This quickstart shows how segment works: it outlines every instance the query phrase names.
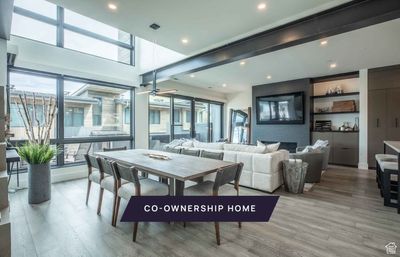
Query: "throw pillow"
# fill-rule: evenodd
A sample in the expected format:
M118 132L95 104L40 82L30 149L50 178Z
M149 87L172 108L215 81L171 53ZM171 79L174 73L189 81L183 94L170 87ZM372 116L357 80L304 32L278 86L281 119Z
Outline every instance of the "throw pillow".
M315 149L326 147L329 145L329 141L327 140L317 140L312 147Z
M265 144L258 140L257 141L257 146L260 147L266 147L266 149L265 153L271 153L277 151L278 151L280 144L280 142L271 144Z
M184 140L182 139L176 139L172 140L169 144L165 145L170 148L174 148L178 146L181 146L184 142Z
M193 140L192 139L188 139L184 141L181 146L183 147L187 147L190 148L194 147L193 142Z

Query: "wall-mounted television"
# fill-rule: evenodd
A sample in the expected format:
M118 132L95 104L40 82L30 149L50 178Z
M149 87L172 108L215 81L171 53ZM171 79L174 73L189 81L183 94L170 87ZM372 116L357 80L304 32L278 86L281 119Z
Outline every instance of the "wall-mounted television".
M262 96L256 97L256 120L257 124L304 124L304 92L296 92L292 93L276 95Z

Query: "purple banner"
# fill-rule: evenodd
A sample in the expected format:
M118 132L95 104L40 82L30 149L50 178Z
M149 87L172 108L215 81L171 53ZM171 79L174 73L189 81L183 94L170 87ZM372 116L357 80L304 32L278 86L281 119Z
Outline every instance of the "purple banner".
M140 197L132 197L129 202L122 217L121 222L146 221L162 222L171 221L242 221L265 222L269 220L278 200L279 196L142 196Z

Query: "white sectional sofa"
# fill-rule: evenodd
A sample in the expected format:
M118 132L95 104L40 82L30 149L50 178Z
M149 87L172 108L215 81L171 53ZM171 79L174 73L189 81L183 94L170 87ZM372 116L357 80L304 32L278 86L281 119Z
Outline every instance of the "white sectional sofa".
M255 146L219 143L204 143L195 141L191 144L188 142L174 147L179 148L198 149L213 152L223 152L224 156L223 160L237 163L242 162L244 165L242 174L240 180L240 185L265 191L272 192L282 185L283 181L282 176L282 161L289 159L289 152L285 150L267 150L261 146Z

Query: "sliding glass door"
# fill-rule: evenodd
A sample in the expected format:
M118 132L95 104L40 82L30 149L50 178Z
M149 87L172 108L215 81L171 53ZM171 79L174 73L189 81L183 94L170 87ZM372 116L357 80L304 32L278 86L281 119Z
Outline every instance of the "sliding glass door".
M210 135L209 116L209 103L200 101L195 101L194 119L195 123L194 122L195 127L194 134L195 134L194 138L199 141L204 142L208 142L209 140Z
M223 138L223 103L183 96L172 95L170 96L149 96L149 145L150 149L161 149L173 139L189 139L194 138L202 142L216 142Z
M189 99L173 97L173 110L172 114L173 134L173 139L178 139L185 138L189 139L192 138L192 100Z

